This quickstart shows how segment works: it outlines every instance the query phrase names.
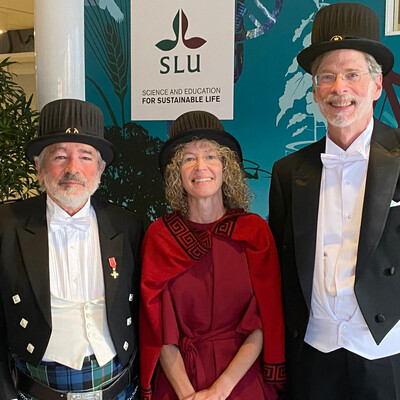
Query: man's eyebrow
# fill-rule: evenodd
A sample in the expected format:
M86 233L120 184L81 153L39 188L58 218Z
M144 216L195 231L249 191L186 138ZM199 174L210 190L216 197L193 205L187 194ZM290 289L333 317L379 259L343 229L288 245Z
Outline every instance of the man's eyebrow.
M93 151L89 149L80 149L79 152L84 154L88 154L93 156L95 154L94 151Z
M66 151L66 147L61 145L58 145L54 147L55 148L50 149L49 153L52 154L53 154L58 151Z

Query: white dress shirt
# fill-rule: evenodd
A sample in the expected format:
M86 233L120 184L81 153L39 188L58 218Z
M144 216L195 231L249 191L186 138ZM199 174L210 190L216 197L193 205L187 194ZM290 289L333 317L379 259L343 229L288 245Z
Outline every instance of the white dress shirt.
M48 227L49 261L52 323L52 333L43 360L48 361L55 361L75 369L81 369L84 357L94 353L99 364L103 365L112 359L116 354L107 323L105 303L105 292L98 229L96 215L89 199L85 206L76 214L72 217L61 208L47 196L47 221Z
M367 172L373 123L372 118L367 128L352 144L349 148L345 151L332 142L327 135L326 142L326 154L320 156L325 163L322 170L316 246L316 252L310 317L305 338L306 342L320 351L325 353L344 348L367 359L375 359L400 353L400 324L398 322L378 346L374 340L367 326L357 302L354 291L355 271ZM335 163L334 158L339 158L342 162ZM356 161L349 160L356 155Z

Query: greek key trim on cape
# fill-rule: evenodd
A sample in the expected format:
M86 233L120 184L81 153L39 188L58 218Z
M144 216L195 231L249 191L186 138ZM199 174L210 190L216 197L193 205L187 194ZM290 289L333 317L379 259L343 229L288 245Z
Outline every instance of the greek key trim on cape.
M284 363L278 364L268 364L264 362L263 365L263 376L264 380L273 383L284 383L286 380L286 368Z
M201 232L190 229L183 217L177 211L162 217L167 228L178 243L191 259L198 260L211 248L211 232L207 231ZM212 232L226 236L230 238L233 232L237 217L244 212L240 210L231 210L225 214L224 218L212 228Z

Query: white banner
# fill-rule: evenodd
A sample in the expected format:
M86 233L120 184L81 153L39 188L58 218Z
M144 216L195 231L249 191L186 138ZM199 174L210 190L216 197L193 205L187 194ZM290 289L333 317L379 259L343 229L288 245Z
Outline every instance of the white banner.
M192 110L203 110L211 112L221 119L233 119L234 51L234 34L235 0L131 0L131 7L131 106L131 120L174 120L184 112Z

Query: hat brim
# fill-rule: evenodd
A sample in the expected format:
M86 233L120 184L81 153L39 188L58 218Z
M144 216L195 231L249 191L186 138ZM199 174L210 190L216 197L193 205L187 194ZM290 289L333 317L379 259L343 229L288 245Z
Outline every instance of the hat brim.
M194 140L199 140L203 139L212 140L223 146L226 146L236 153L241 164L242 162L242 150L237 140L231 135L225 131L214 129L197 129L184 132L166 141L160 150L159 161L159 167L162 175L164 176L165 168L171 160L175 152L175 150L178 145L188 143Z
M311 74L311 66L314 60L320 55L330 51L342 49L352 49L364 52L372 55L375 59L382 67L382 72L384 76L391 71L394 63L394 57L392 51L386 46L374 40L360 39L352 38L354 39L346 39L335 41L327 41L314 44L304 49L298 54L297 59L300 66L307 72Z
M34 164L34 157L39 155L44 148L55 143L70 142L81 143L89 145L97 149L100 153L107 166L110 165L114 158L115 153L115 149L111 142L105 139L89 135L81 134L73 134L62 132L64 133L56 133L48 136L38 137L27 144L25 150L27 158Z

